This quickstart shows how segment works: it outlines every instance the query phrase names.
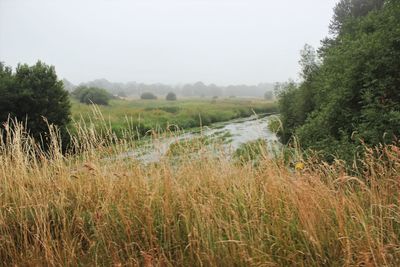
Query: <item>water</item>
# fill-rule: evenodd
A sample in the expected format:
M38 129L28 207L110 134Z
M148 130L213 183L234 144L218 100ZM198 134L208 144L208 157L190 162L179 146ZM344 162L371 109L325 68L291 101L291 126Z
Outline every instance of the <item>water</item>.
M158 162L167 152L171 144L181 141L203 136L211 139L220 137L224 135L228 137L225 144L225 149L230 155L243 144L261 139L265 140L270 144L275 144L279 143L276 135L268 129L268 122L271 116L260 117L255 115L244 119L240 119L214 124L209 127L203 127L199 132L194 132L182 133L174 136L157 138L153 138L147 142L142 146L134 151L132 151L119 155L118 158L134 158L145 163Z
M244 120L235 121L227 122L222 128L218 129L212 129L206 132L205 135L210 135L214 134L219 131L228 132L231 136L231 141L228 146L233 150L235 150L243 144L260 139L262 139L268 142L278 142L277 136L268 129L268 122L271 117L257 118L255 115Z

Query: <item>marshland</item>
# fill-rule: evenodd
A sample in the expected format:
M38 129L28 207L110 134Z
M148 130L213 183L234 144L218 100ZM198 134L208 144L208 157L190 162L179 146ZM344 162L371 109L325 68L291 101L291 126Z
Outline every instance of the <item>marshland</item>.
M393 0L346 0L279 2L249 1L147 1L8 1L0 1L0 174L0 266L387 266L400 266L400 19L400 3Z

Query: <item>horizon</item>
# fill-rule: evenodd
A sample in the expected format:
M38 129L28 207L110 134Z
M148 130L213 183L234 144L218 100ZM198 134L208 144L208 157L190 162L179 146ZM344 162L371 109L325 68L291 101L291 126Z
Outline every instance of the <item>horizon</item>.
M240 86L255 86L255 87L264 85L268 85L272 86L276 84L278 82L261 82L257 84L228 84L224 85L213 83L207 83L202 81L198 81L186 83L180 83L172 84L159 82L149 83L135 81L131 81L123 82L110 80L106 78L99 78L91 80L81 82L76 84L64 77L58 77L59 79L63 81L65 80L75 86L79 86L86 85L90 83L103 81L108 83L115 84L120 84L125 85L134 84L141 85L139 84L150 85L164 85L174 87L181 87L187 85L193 85L200 82L207 86L214 85L218 87Z

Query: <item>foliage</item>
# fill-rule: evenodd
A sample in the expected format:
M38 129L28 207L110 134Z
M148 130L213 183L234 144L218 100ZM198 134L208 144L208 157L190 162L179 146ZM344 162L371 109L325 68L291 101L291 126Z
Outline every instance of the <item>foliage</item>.
M397 1L386 1L385 5L378 4L383 1L370 1L371 5L364 5L361 12L359 8L360 1L348 1L344 0L339 3L334 20L341 20L334 25L340 25L334 38L320 49L321 64L312 64L313 60L306 60L302 70L307 69L310 65L314 66L311 71L307 71L302 83L297 85L290 82L281 93L279 102L283 127L279 134L283 142L288 142L293 135L297 135L303 147L323 151L327 159L332 159L332 155L338 154L344 159L351 161L355 153L362 144L376 145L380 143L390 143L400 135L400 5ZM340 6L345 4L350 4L351 8L356 8L349 13L357 12L357 16L350 16L338 19ZM368 7L369 13L364 10Z
M342 0L334 7L334 14L333 18L329 27L330 31L335 34L339 34L344 31L346 27L351 26L351 20L355 18L366 16L370 11L375 10L381 9L387 0Z
M166 100L170 101L174 101L177 100L177 97L175 93L171 92L169 92L166 97Z
M262 139L258 139L258 140L246 143L241 145L235 152L233 156L237 161L243 164L250 162L257 165L262 158L264 158L268 154L267 149L268 145L266 141Z
M24 123L31 136L38 140L43 141L42 145L46 145L49 141L48 139L49 129L48 125L53 125L58 126L64 138L66 135L66 127L70 120L70 103L68 93L63 87L63 82L57 79L55 68L38 61L35 65L29 66L25 64L17 66L14 74L11 69L0 62L0 129L3 128L3 123L10 119Z
M153 93L147 92L145 92L141 94L141 99L146 100L152 100L157 99L157 95L156 97Z
M279 116L273 115L269 117L268 124L268 128L271 132L276 134L280 131L282 127L282 123Z
M78 86L72 93L72 95L82 103L87 104L108 105L110 100L112 99L112 97L110 93L109 93L104 89L94 87Z

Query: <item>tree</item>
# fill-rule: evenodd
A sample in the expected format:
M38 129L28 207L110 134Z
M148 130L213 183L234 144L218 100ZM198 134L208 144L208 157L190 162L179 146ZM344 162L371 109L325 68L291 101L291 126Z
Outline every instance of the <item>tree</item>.
M348 22L353 19L365 16L371 11L381 9L384 5L387 0L342 0L338 3L337 3L334 9L334 13L333 18L329 27L331 33L335 34L339 34L342 30L345 24L351 25Z
M4 64L0 64L0 123L1 125L9 119L16 119L21 122L24 122L31 136L38 140L42 140L46 143L49 131L48 124L57 126L61 129L61 133L65 138L66 134L66 127L70 120L70 105L68 93L63 87L62 81L58 80L56 73L55 68L38 61L35 65L29 66L25 64L17 66L15 73L13 73L11 68L4 66Z
M72 95L82 103L88 104L107 105L108 105L112 97L110 93L109 93L104 89L93 87L79 86L77 89L72 92Z
M146 100L148 100L157 99L157 95L156 97L153 93L148 92L144 92L143 94L142 92L141 99Z
M171 92L169 92L166 97L166 100L170 101L174 101L177 100L177 97L175 93Z
M303 147L323 152L328 160L338 154L341 158L351 160L355 151L361 147L363 143L370 145L387 144L393 142L400 134L400 19L400 3L396 1L387 1L381 6L379 1L367 1L351 0L339 2L343 4L349 4L350 14L346 19L341 21L339 32L323 50L321 64L310 72L303 72L303 81L295 88L291 87L280 94L279 102L283 129L280 135L282 141L287 141L295 134ZM307 59L302 62L313 62Z
M310 76L318 69L318 58L317 54L315 50L311 45L305 44L303 48L300 52L301 58L299 61L299 63L301 67L301 71L300 76L304 79L302 80L307 80L311 78Z

